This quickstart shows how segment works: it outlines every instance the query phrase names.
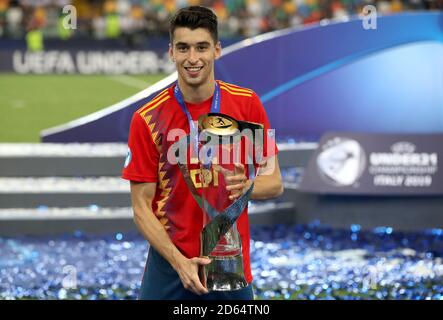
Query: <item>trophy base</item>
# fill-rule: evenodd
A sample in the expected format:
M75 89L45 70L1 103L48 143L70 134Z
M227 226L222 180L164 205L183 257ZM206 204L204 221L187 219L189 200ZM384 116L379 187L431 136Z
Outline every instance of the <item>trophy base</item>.
M242 289L248 285L244 277L243 262L242 254L234 256L212 256L208 257L213 261L210 264L205 266L206 286L209 291L230 291Z

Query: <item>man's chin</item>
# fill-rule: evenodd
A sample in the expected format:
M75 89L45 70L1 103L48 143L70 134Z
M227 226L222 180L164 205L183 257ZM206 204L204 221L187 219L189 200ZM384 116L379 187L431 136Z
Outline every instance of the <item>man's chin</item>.
M184 79L186 84L190 86L195 87L201 86L204 82L202 78L201 80L201 77L189 78L191 77L187 77Z

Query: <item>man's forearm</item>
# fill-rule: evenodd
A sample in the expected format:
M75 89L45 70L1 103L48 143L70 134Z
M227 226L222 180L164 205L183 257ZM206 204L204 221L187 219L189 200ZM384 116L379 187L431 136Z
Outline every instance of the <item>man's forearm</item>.
M260 166L257 177L255 178L253 190L251 196L251 200L265 200L275 198L279 196L283 193L284 189L277 155L275 155L268 159L264 164ZM248 181L246 186L248 186L253 182Z
M189 289L196 294L201 294L209 292L202 284L198 275L198 269L199 265L204 265L210 263L209 259L194 257L189 259L180 252L171 240L162 223L153 213L152 208L152 202L155 197L156 187L156 183L140 183L131 181L131 199L134 212L134 219L135 223L142 234L156 251L165 258L177 273L185 289Z
M164 227L147 205L134 206L134 220L137 227L144 237L156 251L158 251L171 265L175 269L177 269L180 260L185 258L172 242Z
M272 178L274 177L266 175L262 176L257 176L254 182L254 186L251 195L251 200L264 200L274 198L280 196L283 192L283 186L280 180ZM248 181L248 187L252 182Z

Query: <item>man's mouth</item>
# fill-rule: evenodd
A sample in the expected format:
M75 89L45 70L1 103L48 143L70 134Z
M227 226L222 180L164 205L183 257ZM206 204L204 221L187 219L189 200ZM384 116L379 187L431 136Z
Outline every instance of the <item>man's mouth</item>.
M192 75L192 74L196 74L204 67L202 66L198 67L185 67L185 68L188 72L189 73Z

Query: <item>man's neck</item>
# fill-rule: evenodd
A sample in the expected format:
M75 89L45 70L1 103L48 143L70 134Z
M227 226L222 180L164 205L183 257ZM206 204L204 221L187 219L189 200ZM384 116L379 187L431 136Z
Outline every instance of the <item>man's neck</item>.
M178 84L183 96L183 99L187 102L197 104L207 100L213 95L215 86L215 80L208 81L208 82L200 86L193 87L188 85L179 79L178 80Z

